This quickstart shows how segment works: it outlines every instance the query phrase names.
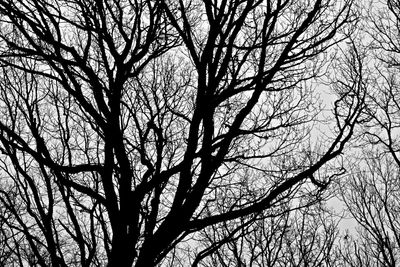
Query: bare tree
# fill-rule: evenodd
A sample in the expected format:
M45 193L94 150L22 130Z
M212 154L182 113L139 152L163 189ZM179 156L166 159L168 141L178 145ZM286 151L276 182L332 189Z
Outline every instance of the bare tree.
M352 84L339 84L341 91L331 111L334 123L324 139L312 138L310 133L317 124L321 110L315 85L310 81L320 75L329 56L329 49L349 35L355 22L351 0L279 1L173 1L15 0L0 0L0 59L1 64L0 95L0 116L1 168L0 202L7 215L1 217L8 244L16 265L63 266L153 266L158 264L184 266L196 260L196 245L202 233L217 234L221 225L230 225L229 231L221 230L223 235L236 231L245 240L251 232L261 219L283 213L287 203L305 198L307 204L314 202L341 168L326 164L340 155L353 133L362 111L365 92ZM227 237L221 236L221 245L229 246ZM211 241L210 247L218 246L219 239Z
M400 167L399 151L400 145L399 133L400 123L400 82L399 78L400 70L400 26L400 2L390 0L385 3L373 2L371 7L368 11L366 24L369 31L365 35L369 41L367 48L369 55L368 63L363 62L365 67L370 69L370 75L364 77L364 83L369 86L365 112L369 119L365 125L362 155L357 163L357 167L352 169L352 173L342 185L343 197L349 212L358 223L357 230L345 245L342 252L347 263L351 266L395 266L399 264L400 258L400 227L398 220L400 209L399 173Z
M235 228L228 224L218 225L212 230L205 231L205 249L196 254L196 258L192 266L337 266L342 261L337 245L339 237L339 231L337 215L333 214L322 205L316 204L298 209L290 209L289 207L282 209L282 213L268 218L260 219L253 223L243 224Z
M352 263L352 266L396 266L399 262L400 242L399 238L400 226L397 219L400 214L400 207L399 203L400 197L400 189L398 184L399 170L392 158L387 155L378 154L373 156L365 163L368 167L351 176L347 188L344 199L352 216L358 223L358 234L352 238L356 239L349 243L347 248L343 250L347 261Z

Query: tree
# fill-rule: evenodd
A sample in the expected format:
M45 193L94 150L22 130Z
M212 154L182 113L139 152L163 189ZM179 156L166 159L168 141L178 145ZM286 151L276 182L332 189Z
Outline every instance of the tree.
M343 251L344 259L352 266L395 266L399 264L400 250L400 226L397 219L400 211L399 173L400 167L399 151L400 103L399 95L400 83L399 79L400 47L399 39L400 29L400 1L389 0L384 4L376 1L372 1L372 8L368 10L366 24L370 32L364 33L369 41L366 47L369 59L361 65L370 69L370 74L364 77L364 84L368 84L365 113L369 118L363 129L364 136L363 141L362 155L357 162L358 167L353 169L347 180L342 186L342 193L344 201L351 215L358 223L357 231Z
M399 248L400 242L399 238L400 226L396 219L400 212L399 205L399 198L400 194L397 180L399 172L398 168L391 157L380 154L381 155L373 155L365 162L366 168L351 176L346 190L344 196L344 200L352 217L358 222L357 234L356 239L350 242L344 250L345 258L352 266L396 266L399 261Z
M256 223L248 224L236 231L229 231L233 227L226 224L205 232L206 238L203 250L197 254L192 266L197 266L197 262L202 262L201 266L306 266L338 266L341 261L341 256L338 250L339 229L337 224L341 221L320 203L316 204L304 208L293 210L285 210L282 214L256 221ZM220 238L228 238L227 242Z
M322 74L330 48L350 35L355 21L351 0L341 1L316 0L312 1L177 1L157 0L151 1L1 0L0 59L1 63L0 130L2 179L0 190L0 200L8 217L1 216L8 246L19 248L10 250L15 263L45 266L125 266L184 265L196 259L196 244L205 232L217 233L221 225L228 224L231 228L222 234L243 230L283 211L289 202L297 202L299 206L308 206L317 200L341 166L327 164L340 155L353 133L363 109L365 92L347 83L339 84L340 94L331 111L335 123L323 139L310 138L322 111L312 80ZM222 236L221 246L230 240ZM217 239L210 246L219 246Z

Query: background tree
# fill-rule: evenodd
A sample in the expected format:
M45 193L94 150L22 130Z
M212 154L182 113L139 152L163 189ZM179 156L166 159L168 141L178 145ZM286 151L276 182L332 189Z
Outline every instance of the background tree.
M367 167L352 175L348 182L344 199L352 217L357 221L357 235L353 237L348 242L343 250L344 259L353 266L396 266L399 261L399 247L400 243L399 236L400 226L397 220L400 211L399 206L399 198L400 194L398 182L398 167L390 156L380 154L374 155L364 163Z
M237 232L230 232L231 225L218 225L211 231L205 232L204 245L205 249L196 254L196 258L192 266L338 266L341 261L341 256L337 245L339 237L339 232L337 216L320 204L314 205L296 210L284 209L282 214L267 218L257 220L255 223L245 224ZM229 240L221 240L221 237Z
M159 1L1 0L0 55L1 69L0 92L0 132L2 173L0 201L8 217L2 216L8 246L12 248L14 263L44 266L125 266L184 265L198 259L196 241L221 231L221 236L207 245L211 247L225 245L233 231L243 236L266 218L316 202L333 177L341 171L341 165L326 165L340 155L351 136L362 112L365 93L360 86L344 83L331 111L335 123L325 137L311 138L322 110L316 88L311 81L321 74L330 48L348 36L355 21L351 1L279 1Z
M367 52L368 60L362 63L363 67L369 69L369 74L363 77L364 83L368 85L368 93L365 111L370 120L365 125L362 152L352 163L358 167L351 168L351 174L342 186L343 199L351 215L357 222L357 230L345 245L343 250L344 258L350 266L395 266L399 264L400 249L400 227L398 220L400 209L399 173L400 163L399 155L400 99L400 82L399 78L400 70L400 16L400 2L389 0L384 3L377 1L371 1L366 18L364 29L370 29L366 34L364 31L365 41L359 45Z

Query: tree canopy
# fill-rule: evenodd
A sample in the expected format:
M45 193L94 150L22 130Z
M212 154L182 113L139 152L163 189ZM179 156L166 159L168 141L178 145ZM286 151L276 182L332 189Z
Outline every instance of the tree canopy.
M380 239L381 228L368 224L376 219L373 211L366 215L361 203L369 197L362 190L371 180L376 189L385 184L386 195L400 196L389 189L397 175L384 175L389 168L399 169L397 131L398 103L399 1L391 1L372 10L365 10L352 0L270 0L203 0L0 0L0 212L0 265L11 266L335 266L345 263L363 267L369 257L394 267L398 257L397 246L383 241L397 237L391 210L385 209L388 217L378 217L382 226L388 221L394 233ZM357 243L351 237L342 242L338 217L326 206L326 200L333 196L339 197L363 228L379 240L384 259L368 250L368 245ZM354 155L362 142L364 157L359 160ZM368 45L359 38L367 34ZM377 151L379 156L371 159L372 151ZM367 208L375 208L367 201ZM378 182L374 175L384 179Z

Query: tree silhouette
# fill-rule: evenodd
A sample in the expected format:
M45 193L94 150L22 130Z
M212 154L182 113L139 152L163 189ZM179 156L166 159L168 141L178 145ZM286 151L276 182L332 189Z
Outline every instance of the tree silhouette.
M201 266L318 266L340 266L341 258L337 245L339 237L338 220L331 212L321 205L317 204L305 208L288 211L276 216L258 220L254 223L248 224L236 231L230 231L231 226L228 224L217 226L212 230L205 231L204 245L205 249L196 254L196 258L193 262L192 266L198 266L197 263L201 262ZM229 239L224 240L220 237Z
M368 86L365 112L369 119L363 129L362 153L358 160L357 165L342 185L342 195L350 214L357 222L357 232L353 236L351 242L342 250L349 266L395 266L399 264L400 250L400 226L397 219L400 211L399 173L400 167L399 150L400 106L399 91L400 41L398 37L400 33L399 21L400 2L389 0L383 5L379 3L373 3L372 8L368 10L366 24L370 30L366 34L368 43L363 49L368 60L362 64L364 69L369 69L369 74L363 77L364 83Z
M340 1L255 1L183 1L149 0L145 1L111 0L1 0L0 56L1 68L0 91L0 140L2 177L0 191L2 231L11 255L8 261L17 265L62 266L151 266L157 265L186 266L198 258L196 243L219 248L230 240L224 235L247 230L269 217L288 212L295 207L307 207L318 200L331 179L341 171L340 165L333 166L325 164L340 156L363 112L365 92L352 80L334 84L339 96L334 103L331 116L334 123L325 138L310 138L322 111L313 81L324 72L330 48L350 35L356 19L352 10L352 0ZM219 232L221 238L204 243L207 238Z

